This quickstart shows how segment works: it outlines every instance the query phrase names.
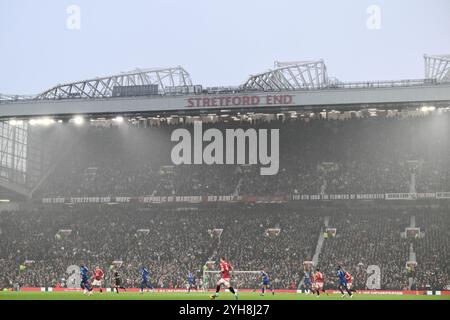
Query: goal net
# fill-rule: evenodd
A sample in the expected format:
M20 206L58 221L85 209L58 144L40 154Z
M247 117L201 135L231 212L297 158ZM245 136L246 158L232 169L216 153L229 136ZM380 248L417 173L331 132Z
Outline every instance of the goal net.
M261 288L262 280L261 271L230 271L231 281L231 286L236 289L248 289L255 290ZM212 289L216 288L217 283L221 277L221 271L203 271L203 278L202 282L204 290Z

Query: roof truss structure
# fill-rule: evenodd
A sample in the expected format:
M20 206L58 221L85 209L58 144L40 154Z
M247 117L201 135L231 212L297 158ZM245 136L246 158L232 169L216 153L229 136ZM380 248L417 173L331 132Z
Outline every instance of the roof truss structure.
M38 95L36 99L41 100L56 99L79 98L86 98L90 99L97 98L107 98L112 96L114 86L131 86L157 84L159 93L166 94L166 87L171 86L190 86L192 83L190 76L181 66L170 68L146 69L138 69L133 71L106 77L98 78L58 85Z
M16 101L29 100L34 98L36 96L28 95L20 95L2 94L0 92L0 101L6 101L4 102L12 101Z
M327 69L322 59L318 61L275 62L275 69L266 72L251 76L243 86L244 89L268 91L296 90L303 89L317 89L327 86L328 82Z
M425 77L431 79L435 79L443 82L450 81L450 55L424 55L425 63Z

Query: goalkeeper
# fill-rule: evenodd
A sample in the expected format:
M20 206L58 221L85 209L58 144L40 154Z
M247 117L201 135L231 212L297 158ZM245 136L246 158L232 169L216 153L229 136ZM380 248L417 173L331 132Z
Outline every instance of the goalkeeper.
M202 289L206 291L208 287L209 280L208 277L207 272L209 268L208 267L206 263L202 268L203 272L202 287Z

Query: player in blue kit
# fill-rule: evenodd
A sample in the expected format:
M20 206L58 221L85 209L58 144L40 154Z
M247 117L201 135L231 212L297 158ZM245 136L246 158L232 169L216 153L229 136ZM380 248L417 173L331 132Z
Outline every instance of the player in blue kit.
M147 268L143 267L140 268L141 278L140 289L140 293L141 295L144 291L145 286L146 287L152 290L154 289L153 287L150 283L148 278L149 276L149 272Z
M346 276L345 278L346 273L340 266L337 267L337 272L336 274L338 278L338 289L341 293L343 298L345 296L345 292L344 294L343 289L345 289L349 295L351 297L352 297L352 293L349 289L348 290Z
M81 265L80 268L81 281L80 286L83 290L83 294L92 294L92 287L90 286L89 279L89 271L87 267L83 265Z
M191 289L191 288L195 288L195 282L193 274L190 271L188 274L187 281L188 289L188 293L190 293Z
M260 296L264 296L265 291L268 289L272 292L272 295L274 295L274 291L270 283L270 280L268 275L265 271L261 271L262 281L262 285L261 292Z
M307 294L311 293L312 291L312 272L308 270L309 271L304 271L304 287Z

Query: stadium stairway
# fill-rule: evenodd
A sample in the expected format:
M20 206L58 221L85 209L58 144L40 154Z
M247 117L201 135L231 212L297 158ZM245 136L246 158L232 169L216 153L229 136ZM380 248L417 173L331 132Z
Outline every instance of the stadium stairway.
M239 196L240 192L240 190L243 180L243 178L241 177L238 182L236 186L235 190L233 194L233 196Z
M323 230L320 230L319 236L314 255L312 260L313 264L313 266L318 266L319 258L324 241L324 234ZM304 277L303 275L299 283L297 290L301 290L302 286L304 283ZM325 228L327 228L329 224L329 216L324 217L324 224Z
M417 262L416 256L416 252L415 254L413 243L410 243L409 253L409 257L408 261L413 262ZM415 228L416 226L416 219L415 215L411 215L410 218L410 226L411 228ZM410 291L415 284L415 280L413 277L409 277L408 280L408 287Z
M414 252L413 243L410 243L409 256L409 261L417 262L416 259L416 253Z
M409 192L412 193L416 193L416 173L414 172L412 172L410 177L410 181Z
M315 251L313 258L313 262L314 266L317 266L322 247L323 247L324 239L324 235L322 230L321 229L319 236ZM329 224L329 218L327 215L324 219L324 224L325 228L327 228Z
M409 256L409 261L416 262L417 262L416 257L416 253L414 252L413 243L410 243ZM408 289L411 290L415 284L415 278L411 276L408 279Z
M205 261L205 263L208 261L216 261L219 259L220 245L220 241L215 239L215 240L212 241L211 245L206 253L205 253L200 257L201 261Z
M410 226L411 228L415 228L416 226L416 219L415 215L412 215L410 218Z
M320 190L320 194L324 195L325 193L326 195L326 191L328 184L327 180L324 178L322 178L323 183L322 184L320 188L321 192Z

